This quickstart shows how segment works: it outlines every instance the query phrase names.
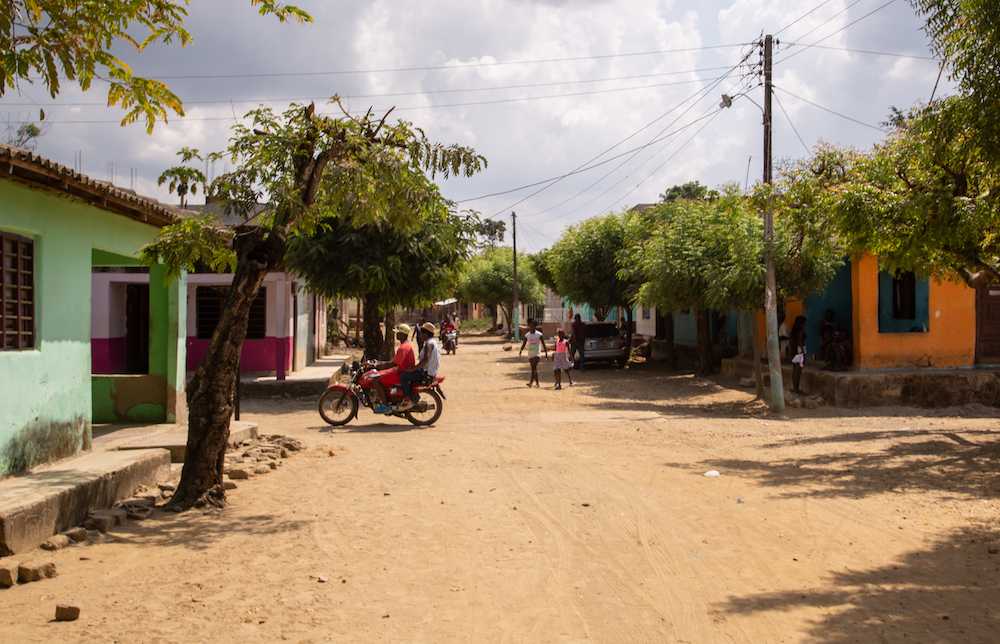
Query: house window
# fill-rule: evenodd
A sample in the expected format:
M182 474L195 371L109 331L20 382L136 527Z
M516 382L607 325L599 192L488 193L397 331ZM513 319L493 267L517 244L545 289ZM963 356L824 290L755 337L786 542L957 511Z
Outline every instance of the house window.
M893 277L892 284L892 312L893 318L898 319L913 320L916 316L916 275L912 272L902 272L897 274Z
M889 273L882 270L878 276L878 325L880 333L924 333L928 331L929 293L929 283L927 279L919 278L912 272L903 272Z
M31 239L6 233L0 233L0 350L26 350L35 348L34 244Z
M196 325L197 339L210 339L218 325L228 292L228 287L222 286L198 286L196 290ZM266 335L266 288L261 287L251 305L246 339L263 339Z
M641 316L643 320L647 320L651 319L651 308L647 306L643 306L641 310Z

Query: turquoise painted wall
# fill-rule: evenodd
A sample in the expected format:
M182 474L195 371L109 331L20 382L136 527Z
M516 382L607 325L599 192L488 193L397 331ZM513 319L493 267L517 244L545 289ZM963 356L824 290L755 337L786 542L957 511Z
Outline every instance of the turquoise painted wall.
M97 249L119 255L132 256L158 233L155 228L50 192L30 188L0 178L0 228L35 240L36 349L27 351L0 352L0 449L0 475L21 470L36 464L73 453L89 445L92 405L90 341L92 249Z
M812 295L806 298L805 302L807 355L818 355L822 345L821 331L823 320L827 310L833 310L835 325L846 330L849 334L853 334L852 320L853 318L851 264L848 260L838 271L831 282L821 293ZM786 323L790 331L794 320L787 320Z

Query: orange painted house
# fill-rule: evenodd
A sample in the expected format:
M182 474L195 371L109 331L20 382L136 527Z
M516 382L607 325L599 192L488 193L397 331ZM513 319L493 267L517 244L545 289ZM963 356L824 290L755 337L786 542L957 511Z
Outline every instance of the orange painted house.
M893 275L879 269L877 258L867 254L851 258L824 292L801 299L790 299L785 307L789 329L798 315L806 315L807 354L816 366L821 345L821 326L825 315L830 315L836 326L850 334L854 369L968 368L1000 365L1000 285L974 289L959 281L920 278L912 274ZM757 336L763 338L763 321L760 315Z

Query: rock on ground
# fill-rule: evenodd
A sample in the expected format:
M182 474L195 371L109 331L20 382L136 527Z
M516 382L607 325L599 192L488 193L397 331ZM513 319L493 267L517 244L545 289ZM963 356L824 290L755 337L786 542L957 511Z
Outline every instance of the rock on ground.
M57 574L56 567L54 562L47 561L45 562L22 562L18 568L18 583L25 583L33 582L48 578L54 578Z
M14 586L18 581L18 564L12 561L0 561L0 588L8 588Z
M52 551L64 548L70 545L71 541L69 537L64 534L58 534L51 537L41 544L41 549Z
M63 533L65 535L72 541L78 543L83 542L87 540L87 529L81 526L77 526L68 530Z
M67 604L57 604L55 611L55 621L65 622L66 621L74 621L78 619L80 614L80 609L78 606Z

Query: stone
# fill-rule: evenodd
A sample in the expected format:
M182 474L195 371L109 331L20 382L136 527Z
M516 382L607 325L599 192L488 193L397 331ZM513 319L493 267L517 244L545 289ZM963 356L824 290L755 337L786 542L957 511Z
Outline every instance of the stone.
M76 543L87 541L87 529L81 526L77 526L68 530L63 533L72 541Z
M152 514L153 508L148 506L140 505L127 506L127 518L130 520L143 520L147 518Z
M288 450L284 448L283 447L280 451L280 457L284 459L289 458L290 454Z
M235 480L242 480L249 479L252 475L250 471L246 469L238 468L231 468L227 473L230 479Z
M59 534L51 537L41 544L42 549L50 551L58 550L66 547L70 545L71 541L69 537L63 534Z
M93 514L88 517L85 523L85 528L96 531L101 533L105 533L115 527L115 521L113 517L105 514L95 515Z
M173 492L176 490L176 486L172 484L166 483L161 483L157 485L161 492Z
M57 574L55 563L50 561L44 562L22 562L18 568L18 583L28 583L42 580L43 579L55 577Z
M272 461L268 463L268 467L272 470L276 470L278 466L278 462Z
M14 586L18 581L18 571L19 567L17 563L9 560L0 560L0 588L8 588Z
M255 474L266 474L270 472L271 468L266 465L257 465L254 470Z
M237 489L237 485L235 482L227 480L223 482L223 486L224 490L232 490Z
M55 611L55 621L62 622L74 621L78 619L80 614L80 608L77 606L69 604L57 604Z

